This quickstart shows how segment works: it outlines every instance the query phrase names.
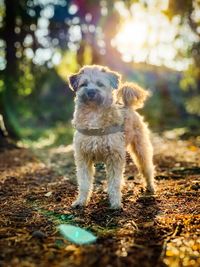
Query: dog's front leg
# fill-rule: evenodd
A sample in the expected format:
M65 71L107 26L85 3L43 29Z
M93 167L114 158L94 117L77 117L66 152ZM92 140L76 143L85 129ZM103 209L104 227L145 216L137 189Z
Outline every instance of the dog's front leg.
M85 206L89 200L92 191L93 185L93 179L94 169L93 165L91 161L86 161L83 159L79 160L76 160L77 173L78 189L78 195L77 199L73 202L72 207L83 206Z
M121 207L121 191L123 183L123 177L124 165L125 165L123 160L119 160L115 159L116 160L109 160L106 164L107 173L108 179L108 191L111 209L120 209Z

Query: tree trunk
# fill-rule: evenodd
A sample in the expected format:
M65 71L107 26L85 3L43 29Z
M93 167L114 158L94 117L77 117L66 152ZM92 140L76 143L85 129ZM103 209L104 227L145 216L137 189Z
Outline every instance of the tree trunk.
M16 74L16 61L17 63L16 52L15 43L17 38L16 37L15 28L16 22L17 2L19 1L15 1L5 0L5 6L6 10L4 24L4 38L6 45L6 67L5 71L7 75L12 75L11 77Z
M6 61L6 67L3 73L5 85L5 87L1 95L0 96L0 102L1 106L0 113L2 114L4 123L9 136L12 137L16 138L17 136L9 120L9 117L6 110L6 106L8 102L4 100L9 100L7 96L12 96L15 91L15 87L17 72L17 64L16 49L15 45L17 38L17 36L15 32L16 20L18 5L18 1L15 1L5 0L5 15L4 19L3 38L5 42L6 48L5 47Z

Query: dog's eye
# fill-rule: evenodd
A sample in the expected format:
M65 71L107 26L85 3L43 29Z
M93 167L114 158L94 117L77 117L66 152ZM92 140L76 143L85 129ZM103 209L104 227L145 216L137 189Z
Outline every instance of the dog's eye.
M89 84L87 82L83 82L80 86L81 87L87 86Z
M105 85L101 82L99 81L96 82L97 86L102 87Z

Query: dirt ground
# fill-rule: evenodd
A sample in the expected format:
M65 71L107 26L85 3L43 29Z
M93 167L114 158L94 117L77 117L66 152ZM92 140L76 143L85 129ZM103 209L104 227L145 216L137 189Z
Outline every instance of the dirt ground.
M186 140L178 140L170 136L164 137L154 136L153 141L155 149L156 179L157 193L153 196L143 195L141 180L138 176L135 167L127 155L127 165L125 173L126 184L123 190L123 211L113 211L109 209L107 195L105 191L106 185L104 165L98 164L94 193L91 201L85 209L71 210L70 206L76 195L75 169L71 146L31 151L27 149L5 146L0 148L0 266L27 267L31 266L86 267L94 266L109 267L135 266L146 267L166 266L175 267L184 266L200 267L200 203L199 199L200 183L200 141L198 137ZM82 246L73 244L63 238L57 230L57 226L62 223L77 225L93 232L98 238L96 243Z

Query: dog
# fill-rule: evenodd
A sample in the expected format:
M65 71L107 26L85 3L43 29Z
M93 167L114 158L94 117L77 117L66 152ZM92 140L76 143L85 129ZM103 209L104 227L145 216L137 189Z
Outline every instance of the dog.
M138 85L134 83L122 83L120 74L111 70L107 67L96 65L91 65L82 67L79 72L71 75L68 79L70 88L76 93L75 102L75 109L72 122L76 130L73 139L75 163L76 163L78 187L78 198L73 202L72 207L81 207L86 205L90 198L93 187L94 165L95 162L105 162L108 181L108 192L111 209L120 209L122 196L121 192L123 183L123 174L125 163L126 150L128 151L139 170L142 174L146 183L146 191L154 194L154 178L153 151L149 136L149 131L147 126L144 122L142 116L137 113L136 109L141 108L148 97L149 93Z

